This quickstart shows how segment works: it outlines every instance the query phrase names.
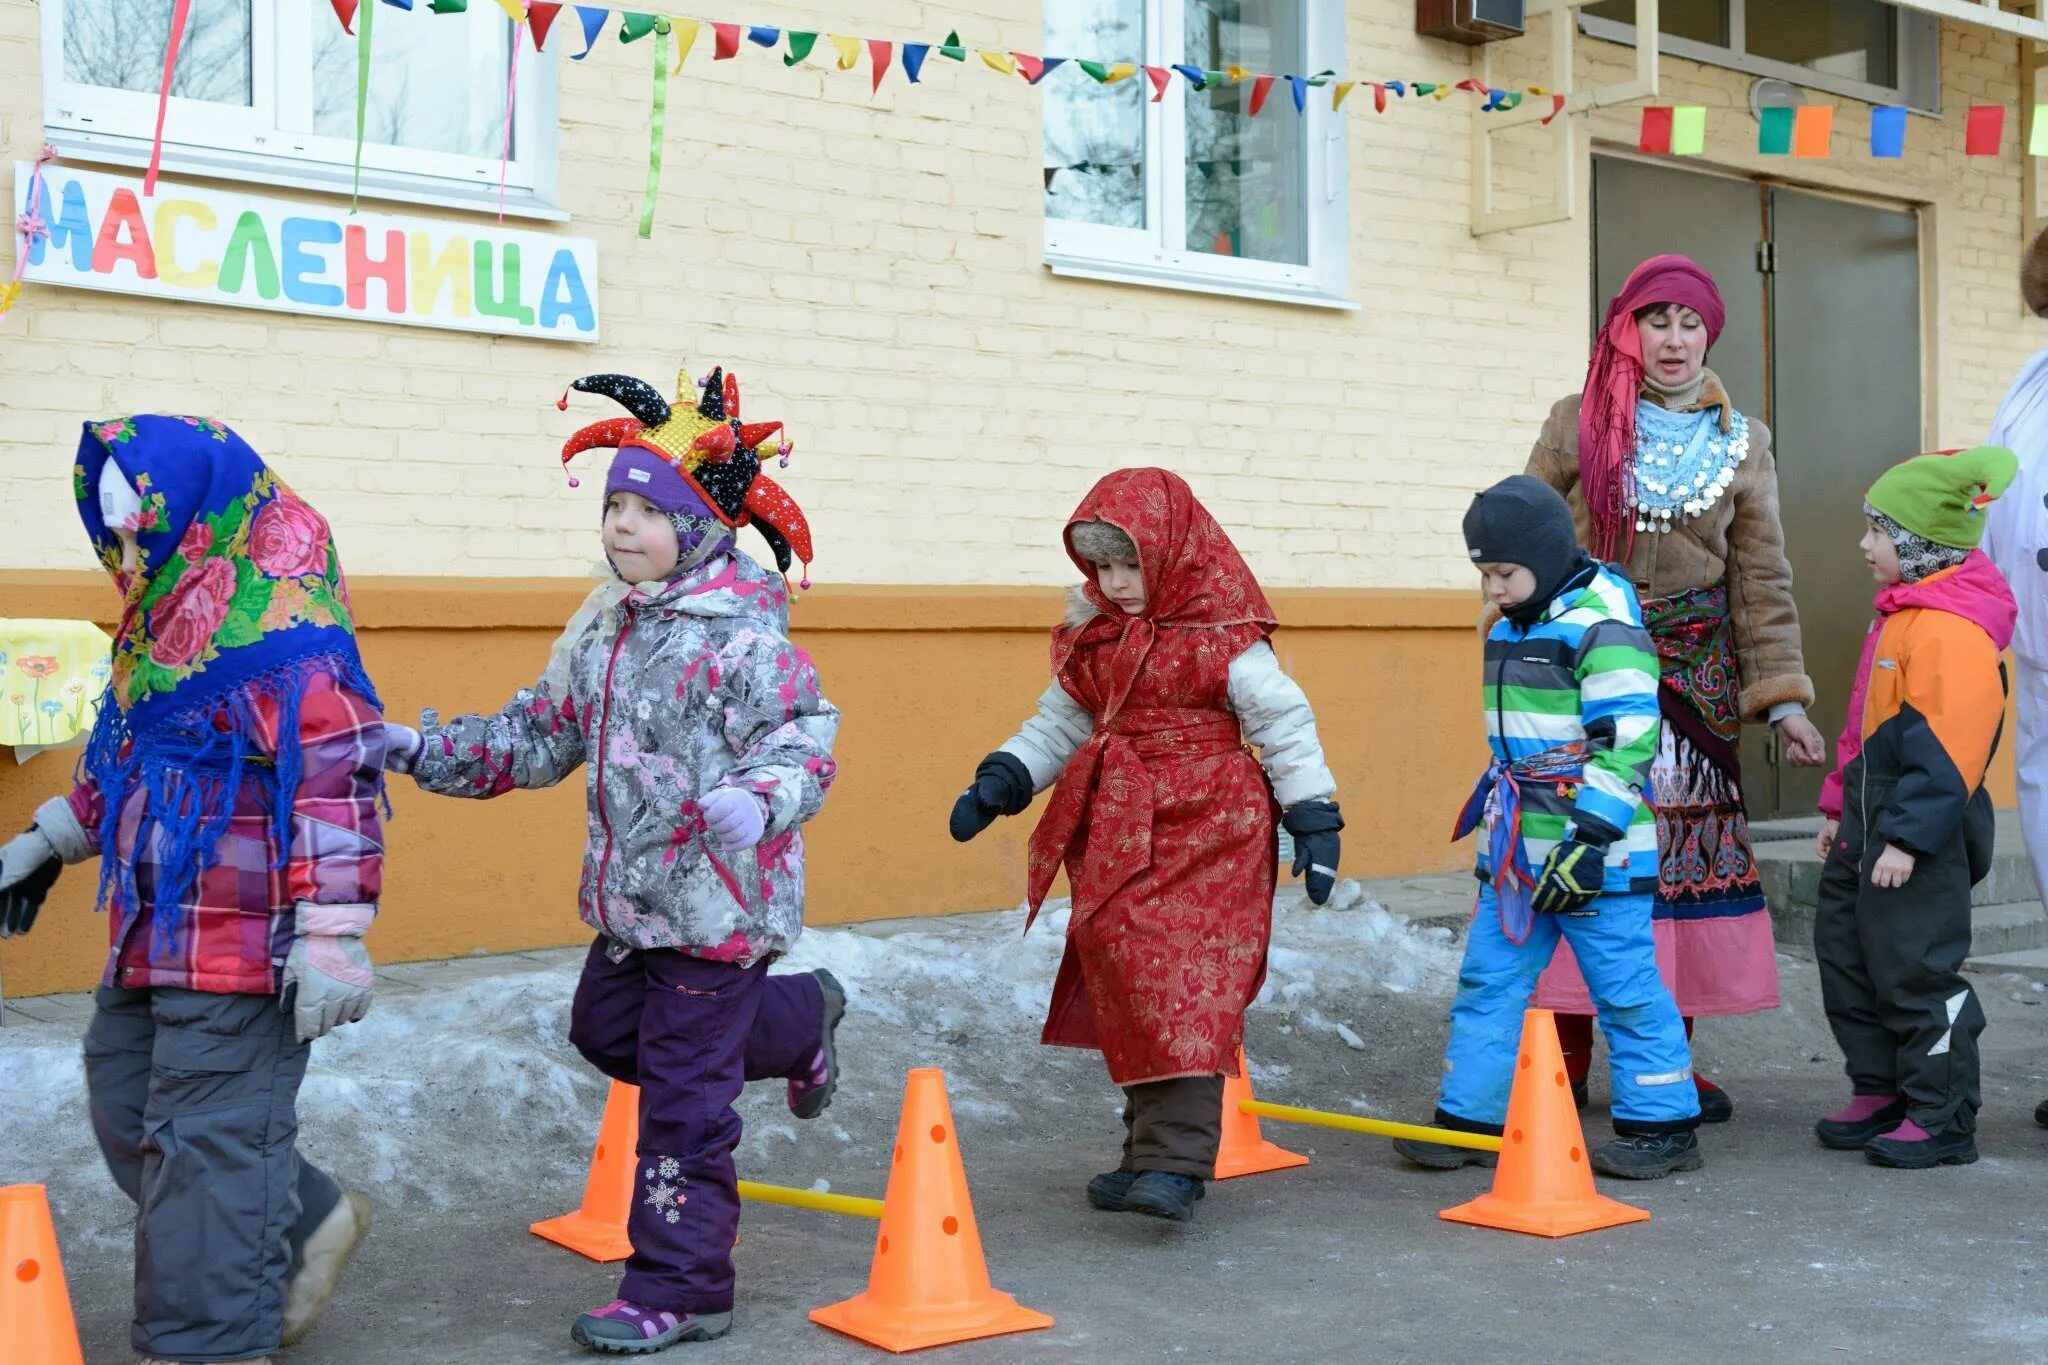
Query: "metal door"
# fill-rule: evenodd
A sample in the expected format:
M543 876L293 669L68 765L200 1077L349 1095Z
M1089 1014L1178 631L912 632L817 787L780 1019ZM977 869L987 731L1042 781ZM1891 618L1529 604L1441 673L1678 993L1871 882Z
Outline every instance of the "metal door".
M1757 271L1757 245L1763 231L1763 204L1755 182L1680 170L1661 165L1603 156L1593 158L1594 284L1593 318L1596 329L1606 306L1638 263L1656 254L1686 254L1712 273L1723 294L1729 316L1708 361L1742 412L1761 414L1766 401L1764 283Z
M1727 305L1729 319L1708 360L1742 411L1761 417L1773 430L1781 513L1802 629L1805 662L1819 695L1812 719L1832 744L1842 721L1872 591L1854 546L1861 531L1859 495L1883 468L1918 449L1921 437L1920 304L1917 223L1915 215L1701 172L1605 156L1593 158L1593 240L1594 322L1637 262L1659 253L1688 254L1715 275ZM1811 814L1823 771L1781 766L1763 728L1749 727L1742 742L1745 795L1753 818Z
M1884 469L1922 448L1918 221L1914 214L1774 187L1766 191L1772 271L1768 274L1771 413L1783 521L1801 621L1805 662L1818 696L1811 718L1832 744L1841 727L1875 588L1855 546L1864 529L1860 495ZM1789 815L1812 812L1823 771L1778 765L1770 809Z

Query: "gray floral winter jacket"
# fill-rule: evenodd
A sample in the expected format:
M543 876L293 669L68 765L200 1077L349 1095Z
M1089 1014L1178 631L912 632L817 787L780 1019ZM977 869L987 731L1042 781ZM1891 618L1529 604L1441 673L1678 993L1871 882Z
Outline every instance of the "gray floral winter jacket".
M634 588L593 616L566 649L566 686L551 672L493 716L466 716L442 724L431 710L423 715L424 744L413 775L423 789L451 796L490 798L514 789L551 787L587 763L588 837L579 894L579 911L592 928L629 948L673 948L746 966L789 949L800 935L804 889L801 824L819 811L836 771L832 753L839 712L824 698L810 657L786 637L788 602L783 581L742 554L717 559L665 586ZM721 784L763 797L769 814L764 839L753 849L726 852L710 838L697 799Z

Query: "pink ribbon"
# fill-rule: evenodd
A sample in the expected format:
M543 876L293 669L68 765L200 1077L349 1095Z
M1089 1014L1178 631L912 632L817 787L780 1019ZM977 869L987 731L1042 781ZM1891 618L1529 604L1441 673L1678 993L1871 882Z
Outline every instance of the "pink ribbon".
M25 211L16 218L15 229L20 238L14 272L5 293L9 307L23 276L32 250L36 242L50 235L48 223L41 213L45 185L43 166L57 157L55 148L45 143L34 163Z
M498 218L499 222L503 222L509 152L512 137L517 74L521 47L521 37L528 21L523 17L515 23L511 41L512 49L505 110L503 142L501 148Z
M145 178L143 190L144 197L153 196L161 159L164 126L170 89L183 34L189 15L192 0L174 0L169 29L150 159Z

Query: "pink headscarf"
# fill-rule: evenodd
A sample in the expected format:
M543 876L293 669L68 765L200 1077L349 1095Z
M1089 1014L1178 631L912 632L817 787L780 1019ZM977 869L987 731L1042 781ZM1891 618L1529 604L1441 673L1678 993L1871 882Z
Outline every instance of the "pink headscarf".
M1635 443L1635 415L1645 371L1635 313L1656 305L1681 305L1698 313L1705 323L1710 348L1725 326L1726 306L1711 275L1686 256L1669 254L1650 258L1637 267L1609 303L1588 368L1579 419L1579 472L1592 520L1592 551L1603 560L1623 559L1632 547L1634 524L1629 507L1632 456Z

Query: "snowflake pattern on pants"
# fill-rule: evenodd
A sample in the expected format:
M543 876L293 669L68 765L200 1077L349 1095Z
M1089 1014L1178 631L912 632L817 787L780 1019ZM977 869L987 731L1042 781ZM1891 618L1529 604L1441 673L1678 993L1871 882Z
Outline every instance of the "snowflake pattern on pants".
M680 1175L680 1162L671 1157L660 1157L657 1164L648 1166L643 1173L646 1189L644 1204L659 1211L667 1223L675 1224L680 1221L680 1207L688 1201L681 1188L688 1183Z

